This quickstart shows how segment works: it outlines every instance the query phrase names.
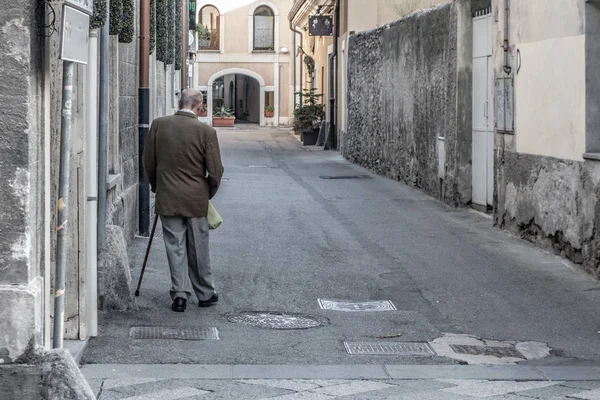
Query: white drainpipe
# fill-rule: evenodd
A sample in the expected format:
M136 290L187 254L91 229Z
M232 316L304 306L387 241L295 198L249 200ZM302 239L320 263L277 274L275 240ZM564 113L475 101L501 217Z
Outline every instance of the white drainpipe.
M85 171L86 195L87 199L85 213L86 257L86 280L85 286L87 325L88 336L97 336L97 215L97 199L98 187L97 180L98 176L97 163L98 104L97 98L98 94L98 29L94 29L90 31L89 50L89 59L86 80L87 87L86 94L86 120L87 124L85 146Z

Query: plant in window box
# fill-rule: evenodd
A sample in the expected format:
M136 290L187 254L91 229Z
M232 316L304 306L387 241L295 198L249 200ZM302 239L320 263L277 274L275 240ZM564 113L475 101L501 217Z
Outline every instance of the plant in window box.
M274 107L272 106L267 106L266 105L265 110L264 114L266 118L267 117L270 118L274 116Z
M324 104L318 104L318 100L324 95L315 93L316 89L312 88L310 89L305 89L300 93L303 102L297 105L294 111L294 118L293 127L296 133L301 135L302 139L304 145L312 145L316 144L320 129L321 124L325 116Z
M206 103L203 103L200 111L200 117L206 117L207 115L207 110Z
M221 106L217 111L213 113L213 127L233 127L234 125L235 117L232 110L225 107L226 106Z
M208 27L199 22L196 28L198 40L198 48L199 50L206 49L210 47L210 33Z

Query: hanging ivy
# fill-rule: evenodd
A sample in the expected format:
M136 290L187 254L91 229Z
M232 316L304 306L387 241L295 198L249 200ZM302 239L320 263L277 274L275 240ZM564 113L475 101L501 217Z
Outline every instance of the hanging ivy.
M156 0L150 0L150 40L149 38L150 44L150 53L151 55L154 51L156 47Z
M182 69L182 10L182 5L181 0L175 0L175 33L174 62L176 71Z
M109 35L116 35L120 34L123 17L123 0L110 0L110 7L109 30Z
M107 12L107 0L94 0L93 5L93 13L90 19L90 29L98 29L104 26L106 22Z
M168 59L167 52L168 54L168 38L167 17L167 6L170 2L170 0L156 0L156 44L157 60L161 61L166 63Z
M123 8L122 21L121 28L119 34L119 43L132 43L134 38L135 22L135 10L133 0L123 0Z
M174 63L174 56L175 48L174 50L175 38L175 33L174 28L175 20L175 1L171 0L167 0L167 19L166 23L167 27L167 38L166 42L167 48L167 55L166 64L170 65Z

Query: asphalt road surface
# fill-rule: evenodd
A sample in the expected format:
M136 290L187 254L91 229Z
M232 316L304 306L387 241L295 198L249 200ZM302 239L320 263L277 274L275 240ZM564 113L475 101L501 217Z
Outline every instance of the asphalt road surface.
M430 342L448 333L470 335L488 340L545 342L553 351L542 359L522 361L523 365L596 365L600 358L600 285L566 261L493 227L491 218L466 209L453 209L404 184L375 175L344 160L338 153L304 148L288 131L250 130L222 130L219 135L226 172L223 185L213 203L226 221L218 230L211 232L211 256L221 302L209 308L198 308L194 299L184 314L170 311L170 281L166 256L161 236L154 242L137 311L102 314L99 337L92 339L83 357L83 364L293 364L300 365L347 364L459 364L457 359L435 355L350 355L343 342L373 342L381 344L404 342ZM143 326L179 328L217 328L220 340L131 339L130 328ZM307 329L268 329L230 321L245 312L287 313L297 317L284 322L321 324ZM358 302L389 300L397 310L369 312L347 312L320 309L318 298ZM137 280L147 242L140 237L129 250L133 281Z

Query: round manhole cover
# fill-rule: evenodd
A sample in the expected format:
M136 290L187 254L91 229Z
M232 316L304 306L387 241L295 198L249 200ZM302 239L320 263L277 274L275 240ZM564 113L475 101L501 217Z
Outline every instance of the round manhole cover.
M265 312L246 312L229 316L228 319L231 322L254 326L262 328L287 330L315 328L321 325L321 322L313 317L301 315L285 313Z

